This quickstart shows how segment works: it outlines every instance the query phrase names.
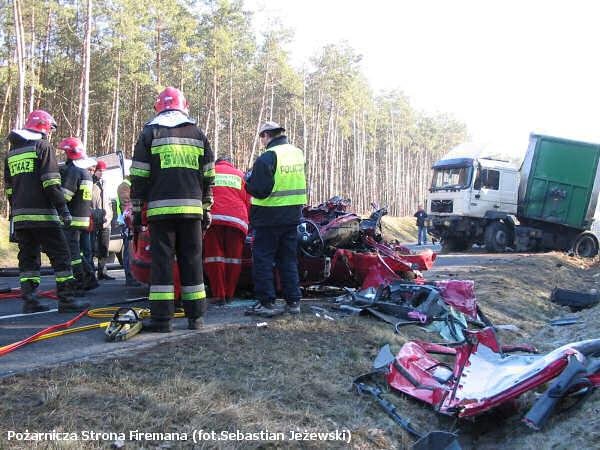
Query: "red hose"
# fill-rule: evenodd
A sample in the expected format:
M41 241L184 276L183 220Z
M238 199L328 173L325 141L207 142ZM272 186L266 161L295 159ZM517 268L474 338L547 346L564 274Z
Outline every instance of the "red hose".
M9 299L20 298L22 294L20 288L14 288L9 292L4 292L0 293L0 299ZM56 290L45 290L39 292L38 295L42 297L53 299L57 299Z
M62 329L67 328L79 320L85 315L87 314L87 309L72 319L66 322L59 324L53 325L44 329L33 335L20 341L0 347L0 356L3 356L31 342L40 336Z

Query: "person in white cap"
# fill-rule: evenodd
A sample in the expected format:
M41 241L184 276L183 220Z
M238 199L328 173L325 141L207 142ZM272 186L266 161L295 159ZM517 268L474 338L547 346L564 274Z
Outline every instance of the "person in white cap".
M275 308L276 295L274 282L273 269L274 263L278 270L286 303L286 312L297 315L300 311L300 301L301 297L297 264L297 227L300 221L302 207L307 203L305 164L303 151L289 143L283 127L274 122L266 122L260 127L259 134L262 145L267 149L254 163L252 172L247 181L247 190L252 197L251 216L250 221L254 231L253 252L253 270L254 292L258 302L248 313L266 317L271 317L281 312Z

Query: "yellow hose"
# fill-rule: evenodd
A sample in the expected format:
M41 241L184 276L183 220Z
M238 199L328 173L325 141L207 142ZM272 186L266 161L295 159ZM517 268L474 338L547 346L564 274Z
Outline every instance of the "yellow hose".
M57 337L69 334L107 327L111 323L109 322L104 322L66 329L49 333L39 336L31 341L30 343ZM113 318L115 314L120 307L116 306L112 306L108 307L105 307L93 309L87 312L87 316L91 318L101 319L102 318ZM150 318L150 310L146 308L135 307L133 308L141 319ZM186 316L182 309L178 309L173 316L176 318L182 318ZM8 344L8 345L0 347L0 352L9 347L14 344Z
M118 306L111 306L109 307L105 307L93 309L88 311L87 316L91 318L110 318L112 319L114 315L120 307ZM143 319L150 318L150 309L146 308L136 307L130 308L135 310L139 317ZM181 309L177 309L174 315L175 318L181 318L185 317L185 312Z

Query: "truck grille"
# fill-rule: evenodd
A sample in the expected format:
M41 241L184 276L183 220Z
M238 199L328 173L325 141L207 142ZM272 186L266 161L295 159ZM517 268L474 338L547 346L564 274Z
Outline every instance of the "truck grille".
M432 200L431 203L431 212L446 213L452 213L453 211L453 200Z

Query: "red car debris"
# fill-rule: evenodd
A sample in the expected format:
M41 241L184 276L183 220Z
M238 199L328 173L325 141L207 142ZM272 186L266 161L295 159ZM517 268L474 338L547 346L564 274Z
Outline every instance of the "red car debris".
M392 356L388 346L383 347L376 361L384 368L386 381L393 389L429 404L438 412L463 418L472 417L515 399L526 392L540 387L551 380L556 379L545 395L536 402L523 420L533 429L540 429L548 418L556 402L567 395L574 394L582 396L600 385L600 339L596 339L566 344L544 355L534 354L531 346L501 346L492 327L478 331L467 331L467 338L464 343L455 347L418 341L411 341L404 344L396 356ZM434 355L443 355L453 359L452 363L444 362Z
M420 279L420 272L431 268L436 258L436 254L428 249L414 255L404 246L384 242L381 230L381 219L387 212L386 208L375 208L369 219L363 219L356 214L347 211L351 201L338 197L334 197L326 202L316 207L307 206L303 210L301 222L298 228L299 256L298 260L300 279L303 286L319 285L366 288L399 279ZM149 231L144 215L142 220L143 226L134 232L134 238L131 243L132 249L131 271L136 280L145 283L150 283L151 252ZM242 261L242 272L238 284L238 288L252 288L252 233L247 238ZM176 286L179 275L176 273Z

